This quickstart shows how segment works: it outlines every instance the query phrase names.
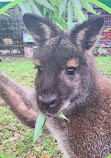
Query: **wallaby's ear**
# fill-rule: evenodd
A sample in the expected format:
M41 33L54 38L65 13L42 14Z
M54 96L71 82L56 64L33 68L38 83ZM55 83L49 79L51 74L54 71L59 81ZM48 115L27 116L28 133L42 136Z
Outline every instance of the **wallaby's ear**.
M97 16L94 20L94 18L84 22L85 23L83 23L79 25L71 31L70 35L70 39L74 44L75 45L80 49L86 51L84 50L89 50L94 44L97 38L104 23L104 19L102 17L98 17L97 19Z
M44 19L44 18L37 16L36 15L27 13L28 14L24 14L23 19L23 21L31 34L33 38L38 45L39 46L45 45L44 44L45 42L51 38L56 37L57 35L57 31L56 26L47 20Z

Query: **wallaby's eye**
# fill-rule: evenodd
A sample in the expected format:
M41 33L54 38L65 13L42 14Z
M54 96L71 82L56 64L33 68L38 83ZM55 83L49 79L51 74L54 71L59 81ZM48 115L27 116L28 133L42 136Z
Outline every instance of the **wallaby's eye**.
M38 72L42 72L42 70L41 66L36 65L34 68L35 69L39 70L38 71Z
M74 67L69 67L66 71L67 74L70 75L74 75L75 73L76 68Z
M42 72L42 70L41 65L39 60L37 60L34 62L35 66L35 67L33 68L38 70L38 72Z

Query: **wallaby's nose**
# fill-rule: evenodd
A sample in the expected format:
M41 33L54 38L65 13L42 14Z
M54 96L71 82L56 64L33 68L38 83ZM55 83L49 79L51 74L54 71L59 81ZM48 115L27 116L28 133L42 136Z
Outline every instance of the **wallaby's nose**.
M38 97L39 102L43 105L41 106L44 106L48 108L49 107L55 107L57 98L55 94L44 94L46 95L42 95Z

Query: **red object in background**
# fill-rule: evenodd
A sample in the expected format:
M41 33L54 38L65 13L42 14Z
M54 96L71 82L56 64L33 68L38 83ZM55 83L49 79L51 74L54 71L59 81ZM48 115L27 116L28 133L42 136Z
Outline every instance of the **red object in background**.
M102 36L111 36L111 33L103 33Z
M111 37L107 37L109 38L103 39L106 41L111 40Z

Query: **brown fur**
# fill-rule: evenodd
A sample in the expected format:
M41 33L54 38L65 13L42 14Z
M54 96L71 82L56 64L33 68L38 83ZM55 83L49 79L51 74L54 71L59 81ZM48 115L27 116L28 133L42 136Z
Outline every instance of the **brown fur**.
M41 61L37 60L34 62L35 66L40 66L40 62Z
M67 66L68 67L78 67L79 64L77 60L75 59L70 59L67 63L66 67Z
M91 47L93 46L96 40L100 30L103 24L103 20L101 17L99 18L87 21L73 29L69 35L61 31L48 21L34 15L26 14L24 17L24 22L27 27L32 34L35 40L39 45L39 50L35 51L34 58L40 62L41 66L37 67L38 73L35 82L35 89L32 91L27 91L19 85L10 79L4 74L0 71L0 94L5 101L10 105L11 109L18 117L22 122L31 127L34 127L37 114L40 111L45 114L47 118L46 123L46 127L52 136L57 140L59 147L63 153L64 157L69 158L104 158L111 153L111 115L110 117L111 109L111 85L110 81L101 75L96 69L94 63L93 58L90 52ZM63 112L70 122L61 118L57 116L59 112ZM75 60L77 62L75 65ZM40 41L43 40L43 43Z

